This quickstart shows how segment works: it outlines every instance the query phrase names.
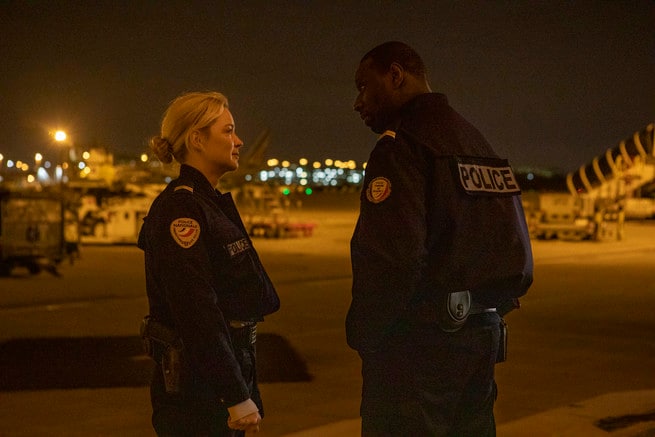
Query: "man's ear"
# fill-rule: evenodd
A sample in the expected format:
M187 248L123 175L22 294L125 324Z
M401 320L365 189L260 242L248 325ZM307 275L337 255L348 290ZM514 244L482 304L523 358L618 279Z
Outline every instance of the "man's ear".
M405 71L403 67L399 64L394 61L390 66L389 72L390 72L393 87L398 88L402 85L405 79Z

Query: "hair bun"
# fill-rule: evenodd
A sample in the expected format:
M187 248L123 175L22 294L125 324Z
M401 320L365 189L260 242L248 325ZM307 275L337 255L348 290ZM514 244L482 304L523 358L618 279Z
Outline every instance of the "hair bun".
M155 156L162 162L166 164L171 163L173 159L173 147L167 139L160 136L156 136L151 139L150 147Z

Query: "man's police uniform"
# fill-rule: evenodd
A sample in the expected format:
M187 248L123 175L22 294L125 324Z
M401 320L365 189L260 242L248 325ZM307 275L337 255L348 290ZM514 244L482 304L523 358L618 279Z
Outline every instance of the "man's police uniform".
M364 382L361 412L365 423L386 422L368 430L406 435L489 435L493 433L493 403L496 396L493 369L499 349L501 318L495 309L524 294L532 281L532 254L517 183L507 162L498 158L488 143L474 127L450 107L444 94L429 93L416 96L401 109L399 119L380 137L368 161L362 194L360 215L351 242L353 277L352 301L346 323L348 344L362 355ZM403 416L389 425L388 418L399 414Z
M167 391L164 381L171 369L161 369L161 357L155 356L157 362L151 388L153 411L153 424L158 433L176 435L199 434L220 435L220 429L226 428L227 408L251 398L263 413L255 372L255 324L279 308L278 296L255 251L230 194L222 194L213 188L207 179L193 167L182 165L179 178L170 183L153 203L140 232L138 245L145 253L146 282L151 320L171 330L179 337L182 348L181 376L179 386Z

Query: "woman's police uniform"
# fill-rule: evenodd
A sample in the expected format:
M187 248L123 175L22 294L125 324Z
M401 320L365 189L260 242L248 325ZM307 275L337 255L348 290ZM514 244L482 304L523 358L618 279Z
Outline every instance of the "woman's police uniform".
M251 398L264 416L256 378L255 345L256 323L279 309L279 298L252 244L230 194L222 194L213 188L205 176L193 167L182 165L179 178L170 183L152 204L139 236L138 246L145 252L146 281L149 309L144 338L151 346L156 364L151 389L154 428L161 435L230 435L226 423L228 416L227 408ZM161 332L172 332L178 344L174 346L161 341Z

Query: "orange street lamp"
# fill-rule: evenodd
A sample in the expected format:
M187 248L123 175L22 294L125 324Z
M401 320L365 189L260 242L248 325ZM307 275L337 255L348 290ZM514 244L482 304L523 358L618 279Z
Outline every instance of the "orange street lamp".
M67 139L67 135L65 131L59 130L55 132L54 137L57 142L62 142L66 140Z
M66 172L68 165L69 152L67 149L68 147L66 143L68 136L65 131L59 130L54 133L54 138L56 142L60 143L63 147L62 146L63 157L61 165L60 183L63 188L65 182Z

